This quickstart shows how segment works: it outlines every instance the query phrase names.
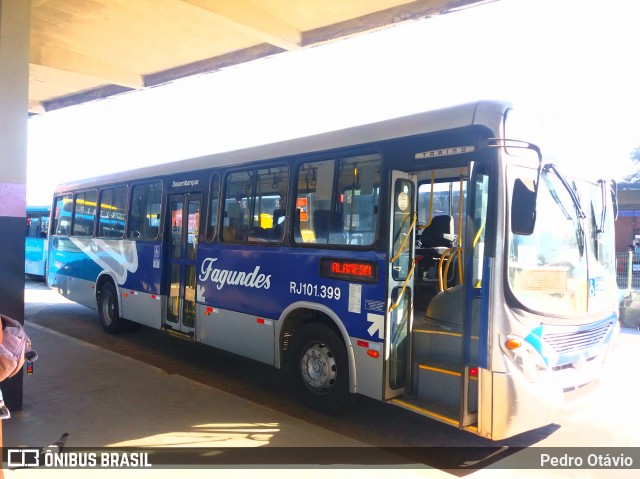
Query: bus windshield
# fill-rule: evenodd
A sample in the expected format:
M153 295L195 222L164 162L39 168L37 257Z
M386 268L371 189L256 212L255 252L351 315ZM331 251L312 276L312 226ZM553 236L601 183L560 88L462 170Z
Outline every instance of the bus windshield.
M535 229L531 235L510 234L508 246L509 256L507 276L510 289L517 300L527 309L541 313L549 317L574 316L600 310L616 296L616 290L613 259L601 253L604 244L610 244L613 239L613 214L604 215L606 224L601 227L598 223L607 207L606 200L603 205L600 185L576 180L567 180L553 167L546 167L541 171L537 197ZM516 177L527 176L524 169L512 167L511 185Z

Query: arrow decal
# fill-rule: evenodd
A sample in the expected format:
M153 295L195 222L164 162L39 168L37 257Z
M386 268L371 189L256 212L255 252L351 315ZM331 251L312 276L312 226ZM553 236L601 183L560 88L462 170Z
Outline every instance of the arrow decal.
M368 333L372 338L376 332L378 335L379 339L384 339L384 316L379 314L367 313L367 321L373 324L371 324L368 329Z

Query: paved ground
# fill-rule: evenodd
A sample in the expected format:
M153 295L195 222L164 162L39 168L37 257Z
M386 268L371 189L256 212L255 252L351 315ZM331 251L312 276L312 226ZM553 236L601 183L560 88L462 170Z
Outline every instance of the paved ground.
M308 464L324 463L339 456L325 448L329 445L344 447L352 456L343 456L345 463L357 462L360 446L392 447L397 445L414 447L455 446L440 450L442 455L471 464L476 456L464 447L495 444L375 401L365 401L338 417L322 416L299 406L286 390L286 379L270 368L188 343L145 329L128 335L116 336L102 334L93 311L67 302L40 284L27 288L27 328L40 354L34 375L25 376L25 409L3 424L5 446L47 446L68 432L66 446L153 447L205 446L214 448L239 447L251 465L267 450L286 455L287 463L300 458L306 476L364 477L372 472L361 469L311 469ZM553 447L584 446L589 448L640 445L636 421L630 420L640 401L640 390L635 379L640 348L640 333L627 329L621 339L613 376L599 403L569 417L559 424L496 444L503 447L498 466L538 451L533 448L518 451L517 446ZM375 472L376 477L441 477L470 475L476 478L517 476L524 477L612 477L613 471L460 470L450 471L425 466L422 461L411 461L411 450L404 450L399 460L395 450L366 448L375 452L376 463L387 454L392 467ZM169 477L185 471L155 470L91 470L91 477ZM6 477L87 477L88 470L23 470L6 471ZM286 467L259 472L262 476L299 477L301 471ZM247 469L225 469L223 477L245 477L256 474ZM211 477L217 470L193 469L187 473L194 477ZM321 445L319 458L310 460L305 451ZM637 477L636 471L616 471L615 477ZM215 386L209 385L211 368L216 372Z

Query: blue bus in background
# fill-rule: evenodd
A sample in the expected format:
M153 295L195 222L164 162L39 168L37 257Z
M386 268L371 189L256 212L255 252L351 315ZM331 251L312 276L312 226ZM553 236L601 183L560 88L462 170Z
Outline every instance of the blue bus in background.
M50 211L50 207L46 206L28 206L26 216L25 263L25 274L37 277L44 277L46 272L48 241L47 237L48 235Z
M113 334L137 323L289 370L303 402L321 411L335 411L357 395L368 396L496 441L555 421L559 411L583 402L605 372L619 329L614 247L615 187L607 180L566 175L542 153L544 146L528 142L531 132L508 103L482 101L312 136L63 184L55 189L52 205L47 283L67 298L97 310L102 327Z

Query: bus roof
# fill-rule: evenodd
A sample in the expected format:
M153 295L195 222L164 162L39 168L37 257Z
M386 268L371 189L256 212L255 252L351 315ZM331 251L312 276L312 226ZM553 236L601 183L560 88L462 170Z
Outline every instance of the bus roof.
M27 213L44 212L49 212L51 207L48 205L27 205L26 209Z
M496 122L511 105L505 102L484 100L385 120L338 130L231 151L171 162L85 179L77 180L61 184L54 189L58 193L104 184L111 184L128 181L220 167L240 165L256 161L283 158L291 156L360 145L416 135L477 125L484 125L497 132L499 127Z

